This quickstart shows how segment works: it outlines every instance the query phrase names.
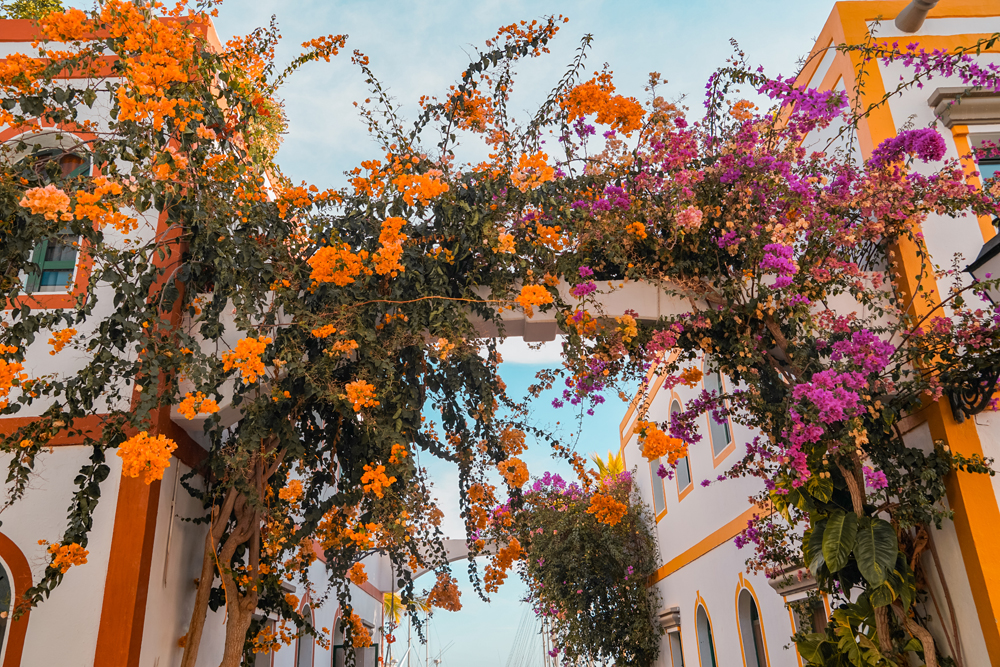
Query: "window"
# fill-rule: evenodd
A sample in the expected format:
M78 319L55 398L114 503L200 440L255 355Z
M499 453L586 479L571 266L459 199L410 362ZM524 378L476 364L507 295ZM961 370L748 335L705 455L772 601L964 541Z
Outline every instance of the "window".
M663 481L657 473L661 465L661 460L658 458L649 462L652 490L653 488L653 501L654 515L659 516L666 508Z
M700 667L718 667L715 654L714 645L714 640L710 620L704 606L699 604L697 610L697 629L699 645L699 649Z
M987 180L995 176L1000 169L1000 159L994 158L984 159L978 161L977 169L980 173L980 177L981 183L985 184Z
M728 452L724 451L732 444L732 439L728 417L723 417L723 423L716 421L711 410L708 415L713 452L713 458L717 458ZM706 391L720 395L725 392L722 378L719 372L709 370L710 361L706 359L704 367L704 384ZM728 402L724 402L724 406L728 407Z
M678 490L679 493L691 487L692 481L688 456L677 460L676 469L676 475ZM671 418L676 414L682 411L679 401L675 400L671 403L670 414Z
M80 238L65 229L55 237L42 240L32 253L31 261L37 268L26 279L26 291L30 293L47 292L66 292L71 290L77 255L76 245ZM86 174L89 170L90 164L89 159L63 149L55 148L34 152L30 157L31 161L28 169L23 172L28 180L40 185L51 183L56 180L69 180Z
M0 656L7 643L8 633L8 629L11 621L10 616L13 606L13 588L10 576L7 570L6 564L0 561Z
M256 653L254 658L253 667L271 667L273 653L269 651L267 652ZM273 634L275 632L276 624L274 620L263 620L263 629Z
M751 593L746 587L739 592L737 607L745 667L768 667L768 663L764 641L762 628L756 601Z
M684 667L681 639L680 632L670 632L668 636L669 652L671 664L671 667Z
M302 635L297 642L297 646L296 667L312 667L313 665L315 643L313 635ZM310 606L306 604L301 613L302 615L311 625L314 621Z

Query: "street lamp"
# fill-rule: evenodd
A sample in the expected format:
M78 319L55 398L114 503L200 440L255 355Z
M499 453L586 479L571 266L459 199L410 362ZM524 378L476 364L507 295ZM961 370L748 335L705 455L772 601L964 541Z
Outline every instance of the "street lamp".
M895 20L895 26L900 30L907 33L913 33L920 29L927 15L928 11L936 5L939 0L914 0L898 14Z

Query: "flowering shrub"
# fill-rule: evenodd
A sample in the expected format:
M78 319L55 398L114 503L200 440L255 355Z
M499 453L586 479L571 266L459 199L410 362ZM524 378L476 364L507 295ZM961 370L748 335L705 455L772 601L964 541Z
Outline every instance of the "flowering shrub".
M604 475L599 482L585 472L584 484L568 483L558 475L547 473L525 489L519 509L501 508L499 514L512 516L511 524L493 520L493 532L499 541L506 540L518 545L517 568L529 591L529 600L536 614L550 625L555 652L564 654L567 661L591 660L598 664L611 660L620 665L650 665L658 655L661 632L653 616L658 604L654 589L646 587L647 579L656 569L656 549L651 517L633 489L630 472ZM495 557L487 570L507 570L516 561L505 555Z

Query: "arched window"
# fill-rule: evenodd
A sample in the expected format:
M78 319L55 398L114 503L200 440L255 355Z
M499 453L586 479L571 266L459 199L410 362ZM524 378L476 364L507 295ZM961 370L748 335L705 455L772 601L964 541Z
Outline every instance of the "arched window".
M666 506L663 479L657 474L662 464L661 458L657 458L649 462L649 467L652 491L654 515L658 518L665 511Z
M712 445L713 459L716 459L728 453L727 448L733 443L728 416L724 417L721 423L715 420L711 410L708 415ZM704 386L706 391L720 395L726 392L721 374L717 371L710 370L710 360L706 358L704 365ZM728 406L728 401L723 404Z
M0 560L0 658L4 655L8 640L9 630L11 623L11 615L13 611L14 588L12 582L10 572L8 571L7 564Z
M313 667L315 644L313 635L301 635L297 641L297 646L296 667ZM312 625L314 622L311 607L307 604L302 610L301 615Z
M685 457L677 460L676 470L676 474L678 493L681 494L692 486L692 481L689 458ZM671 403L670 414L671 418L682 411L680 403L676 399Z
M697 616L696 620L699 648L700 667L718 667L715 654L714 641L710 620L704 606L700 603L697 608Z
M769 667L761 622L756 601L749 589L743 587L738 596L737 609L741 641L745 667Z

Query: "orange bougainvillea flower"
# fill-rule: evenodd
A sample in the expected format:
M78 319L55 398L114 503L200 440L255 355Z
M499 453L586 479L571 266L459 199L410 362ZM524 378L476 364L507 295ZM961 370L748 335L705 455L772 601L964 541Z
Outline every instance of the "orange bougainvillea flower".
M644 457L651 461L668 455L668 463L672 465L679 459L687 455L687 447L685 442L677 438L669 437L652 422L638 421L636 429L639 434L639 442Z
M54 349L50 351L50 355L54 355L63 349L77 333L76 328L69 328L54 332L48 341L48 342Z
M514 457L506 460L502 462L497 466L500 473L512 487L520 488L528 481L529 473L525 463L518 458Z
M526 285L522 287L520 294L517 298L516 301L524 310L529 317L533 316L533 306L539 306L552 303L554 299L545 287L538 285Z
M260 357L264 352L267 345L274 341L269 337L262 336L258 338L246 338L239 340L234 351L222 353L223 370L228 372L234 367L240 370L242 378L244 384L251 384L257 381L258 377L265 374L266 369Z
M398 261L402 258L403 248L403 243L409 238L400 231L406 222L403 218L395 217L389 217L382 224L379 240L381 246L372 257L375 268L375 272L379 275L390 275L395 278L398 273L405 271L405 267Z
M596 122L628 135L642 127L642 121L645 113L638 101L633 98L620 95L613 95L615 88L611 81L611 72L603 72L592 79L575 87L560 102L562 108L566 111L568 123L587 115L596 114Z
M428 205L432 199L450 190L448 184L442 181L437 177L442 175L442 171L432 170L424 174L404 174L396 177L391 181L402 194L404 200L408 205L413 206L418 202L423 205Z
M351 582L358 586L362 585L368 581L368 576L362 563L358 562L353 565L348 571L347 576Z
M460 600L461 594L457 585L457 580L445 571L438 574L436 582L427 596L427 604L436 607L451 611L460 611L462 607Z
M487 565L484 572L484 587L487 592L497 592L500 586L506 578L508 571L515 561L519 560L524 556L524 552L518 540L512 537L506 546L500 548L495 556Z
M9 404L9 395L12 388L26 381L28 377L23 371L23 364L19 362L0 359L0 409L6 408ZM14 346L7 346L0 344L0 354L11 354L17 351L18 348Z
M364 472L361 479L365 491L372 493L379 498L383 498L384 493L383 489L389 486L397 480L395 476L390 477L385 475L385 466L380 464L374 467L370 464L366 464L363 468Z
M310 279L317 283L324 283L331 282L338 286L344 286L354 282L356 277L364 273L371 273L363 266L363 261L368 258L368 253L363 250L356 254L352 252L349 245L345 243L321 247L307 262L312 269Z
M695 367L691 367L682 371L680 375L681 379L681 384L691 387L695 387L703 379L703 374L701 370Z
M118 448L117 454L123 461L123 474L129 477L137 477L141 474L145 475L144 482L148 484L155 480L162 479L165 469L169 467L171 454L177 447L177 443L161 434L151 438L148 432L144 431L123 442Z
M69 212L70 198L64 191L52 184L42 187L38 187L27 190L19 202L20 206L29 209L32 214L41 214L48 220L54 221L59 220L67 221L73 219L73 215Z
M68 545L58 544L51 544L47 550L52 556L51 566L58 569L65 574L71 566L86 564L89 551L85 549L80 545L76 543L72 543Z
M524 432L507 425L500 434L500 443L509 458L517 456L526 449Z
M352 403L354 411L358 412L365 407L373 407L381 405L378 401L374 400L376 394L374 385L369 384L363 380L357 380L346 385L346 396L348 401Z
M356 648L360 648L369 646L373 643L369 632L358 615L352 611L343 624L351 628L351 644Z
M591 499L591 506L585 511L589 514L593 514L597 520L610 526L615 526L627 512L627 505L618 501L611 497L600 493L595 493Z
M202 392L199 391L194 394L189 392L185 394L185 397L178 406L179 413L189 420L193 420L197 414L201 413L208 414L214 414L218 412L220 408L215 400L206 397Z
M516 167L511 174L511 179L516 187L523 192L540 187L545 182L552 181L555 177L554 168L547 164L548 156L543 152L539 152L532 155L522 154Z
M292 503L297 502L303 493L303 489L302 482L296 478L288 482L278 493L279 499Z

